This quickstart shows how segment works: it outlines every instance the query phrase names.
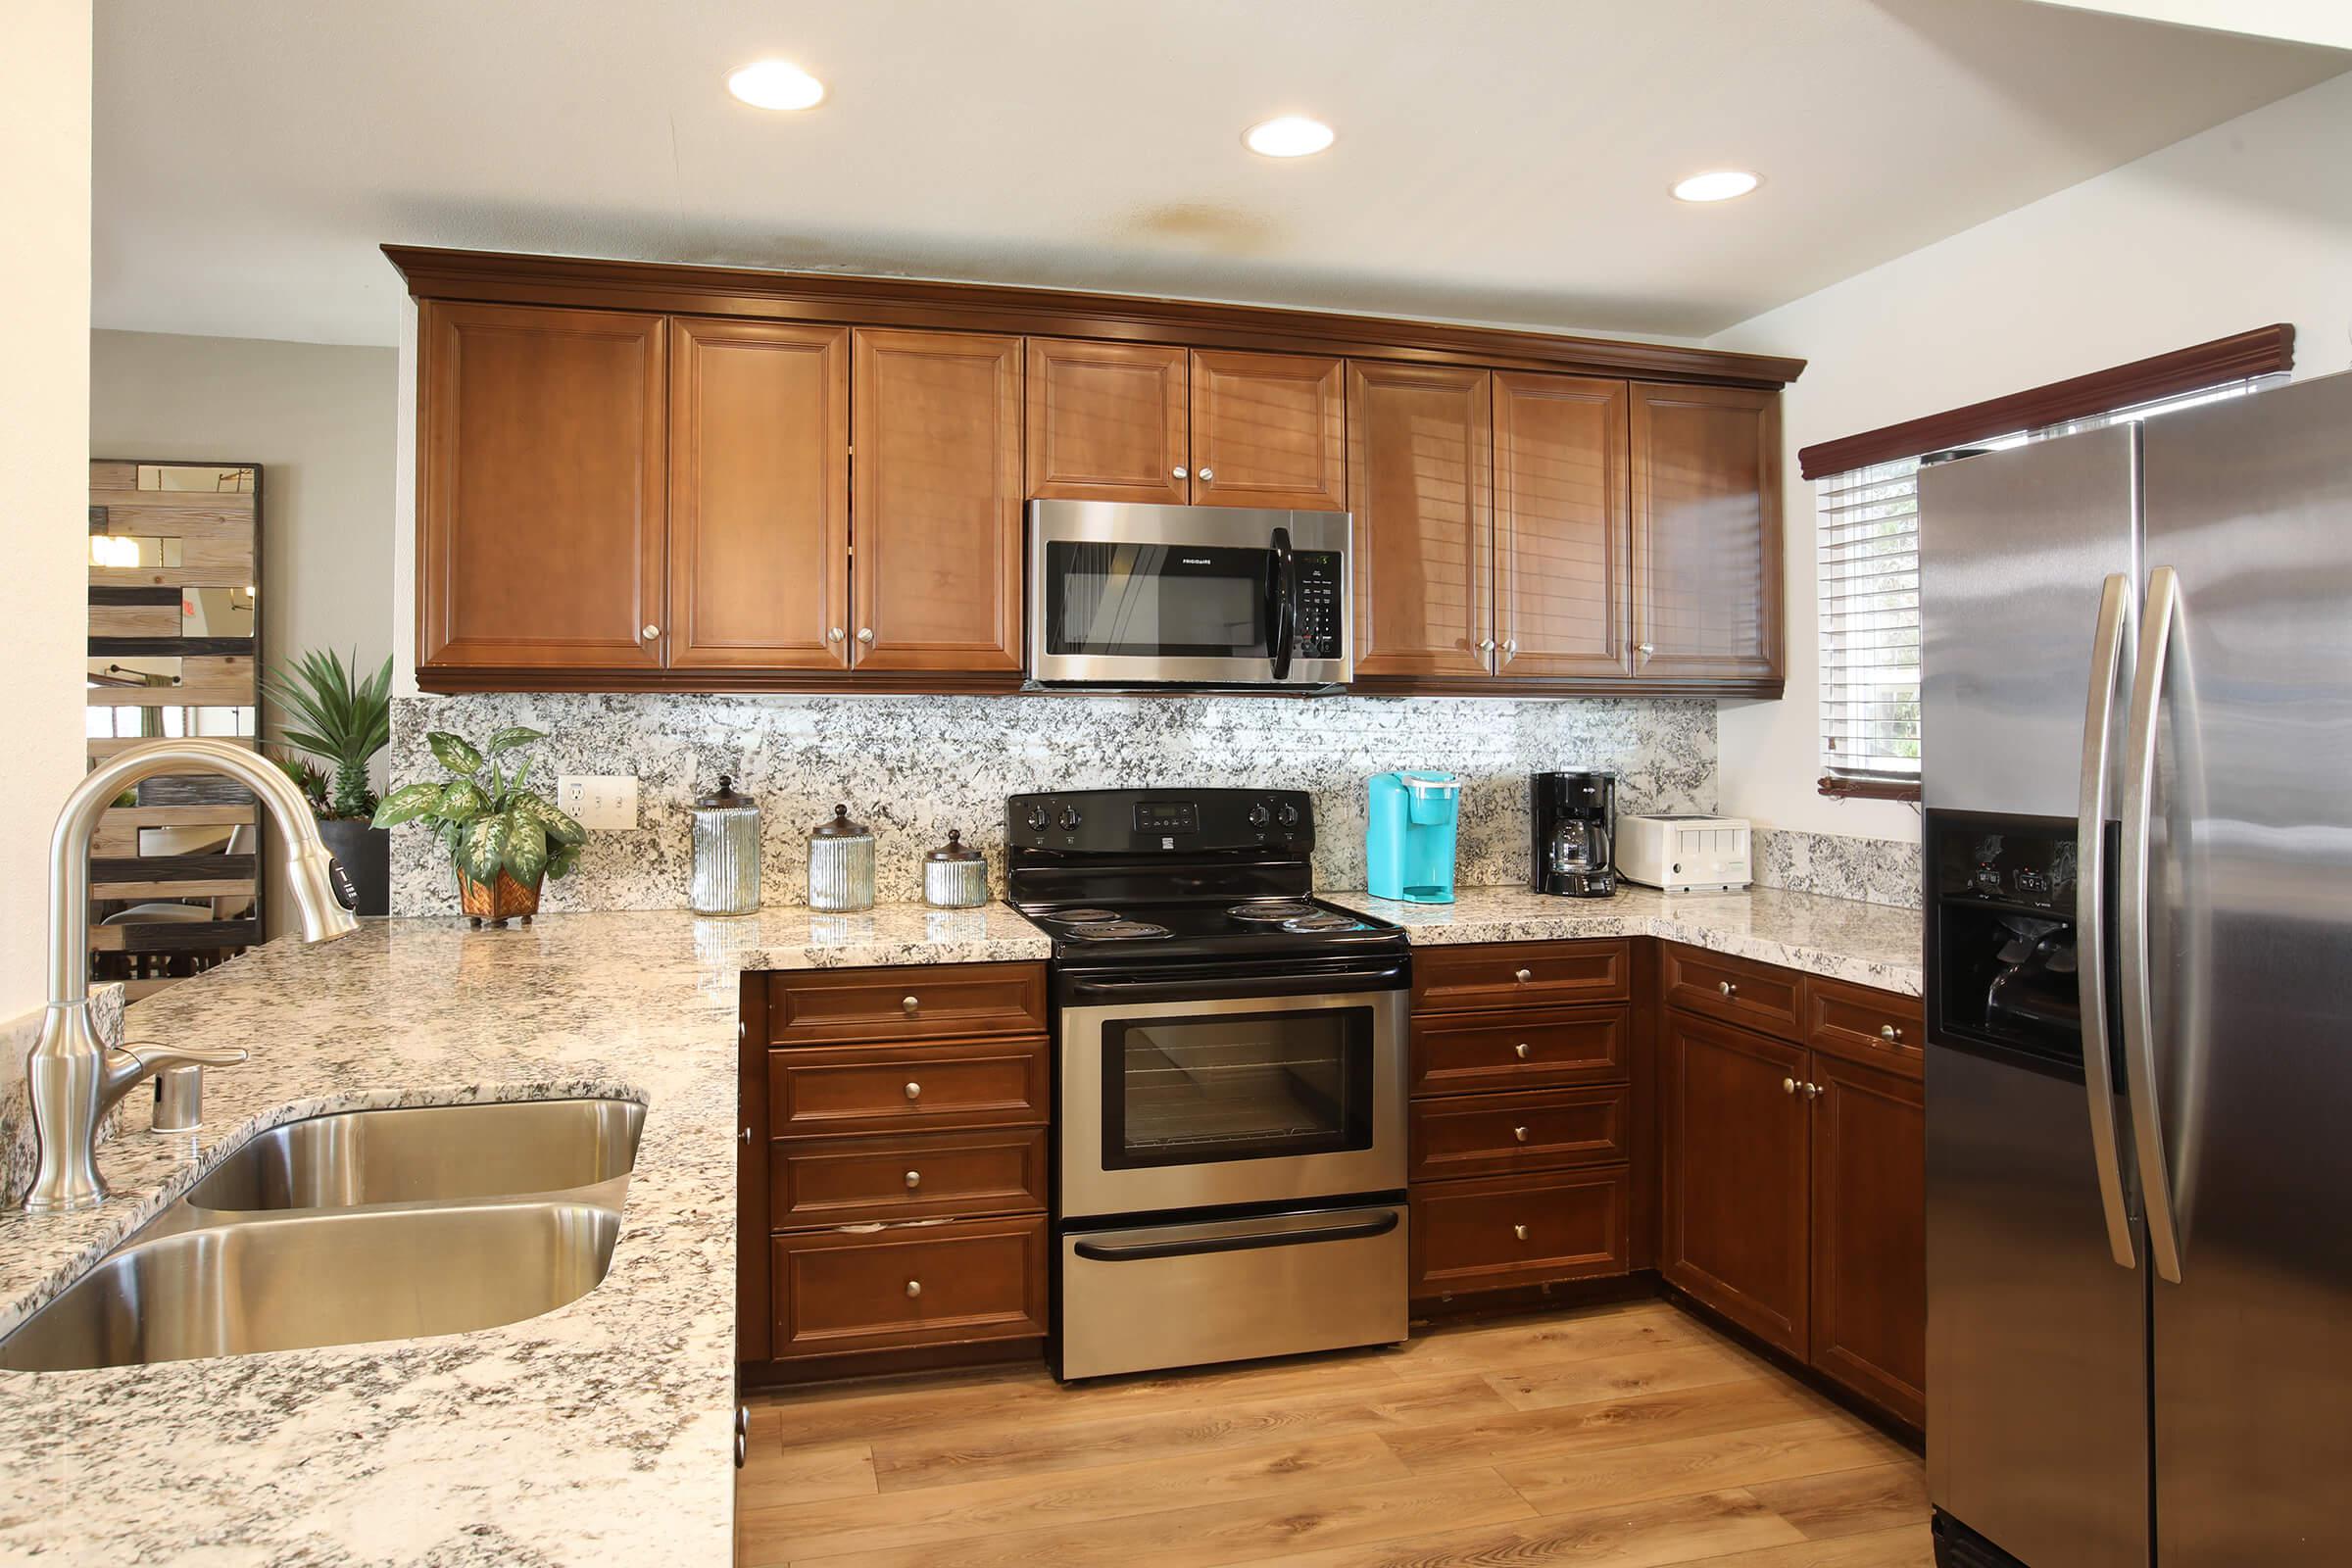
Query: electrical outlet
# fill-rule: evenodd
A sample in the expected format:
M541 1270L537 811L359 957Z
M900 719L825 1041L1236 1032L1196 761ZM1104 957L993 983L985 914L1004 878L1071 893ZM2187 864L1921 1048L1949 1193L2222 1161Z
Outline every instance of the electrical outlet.
M560 775L557 782L558 806L589 830L633 830L639 827L636 775Z

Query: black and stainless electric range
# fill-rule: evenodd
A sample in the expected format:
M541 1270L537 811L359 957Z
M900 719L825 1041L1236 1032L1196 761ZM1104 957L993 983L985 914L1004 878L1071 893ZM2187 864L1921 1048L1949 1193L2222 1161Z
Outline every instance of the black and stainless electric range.
M1298 791L1110 790L1012 797L1007 804L1007 901L1052 935L1057 1115L1054 1187L1055 1372L1067 1379L1402 1340L1407 1336L1406 1082L1409 953L1401 928L1311 898L1312 804Z

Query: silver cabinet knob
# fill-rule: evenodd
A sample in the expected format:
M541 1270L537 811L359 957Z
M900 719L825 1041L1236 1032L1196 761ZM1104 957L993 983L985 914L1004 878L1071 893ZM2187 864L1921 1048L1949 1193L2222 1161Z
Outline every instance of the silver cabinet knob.
M1493 653L1498 644L1492 638L1481 640L1476 646L1481 653Z
M1213 480L1213 469L1203 466L1198 470L1198 478L1205 483Z
M744 1144L749 1145L752 1140L752 1129L747 1126L741 1129L740 1138Z
M1514 1048L1515 1054L1520 1060L1528 1059L1531 1054L1531 1046L1527 1043L1523 1042L1517 1044Z
M1523 1144L1527 1142L1529 1137L1529 1129L1524 1126L1515 1126L1513 1130L1513 1135L1516 1142Z
M1719 992L1726 998L1737 997L1737 985L1727 980L1719 983Z
M1523 1242L1528 1240L1529 1232L1526 1224L1513 1224L1513 1231L1515 1239Z
M1533 978L1532 970L1527 968L1521 968L1515 971L1514 977L1517 983L1524 984L1529 983Z
M1881 1038L1889 1042L1900 1041L1903 1032L1897 1027L1891 1024L1884 1024L1880 1032Z
M1507 655L1515 656L1518 646L1516 639L1505 639L1501 645L1502 651Z
M1807 1082L1803 1087L1808 1100L1818 1099L1823 1092L1822 1087L1815 1083Z
M1790 1077L1785 1077L1783 1086L1785 1094L1793 1096L1799 1087L1797 1081Z
M906 1295L909 1298L919 1298L922 1293L922 1286L920 1280L910 1279L906 1283Z
M910 1081L905 1085L905 1095L907 1100L912 1101L918 1100L921 1090L920 1082Z
M845 628L836 626L828 629L827 638L828 642L839 643L845 638Z
M1173 478L1180 480L1188 478L1188 469L1182 466L1176 466L1171 471Z
M649 623L642 628L641 635L644 640L654 640L659 634L659 626Z
M916 1170L909 1170L905 1173L905 1186L911 1191L919 1188L921 1180L920 1172Z
M914 995L908 995L902 998L901 1004L903 1011L909 1016L915 1015L919 1009L919 998Z
M1654 654L1656 648L1650 643L1644 642L1637 645L1637 651L1645 658Z
M857 639L860 644L869 646L873 644L876 636L870 627L860 627L857 633Z

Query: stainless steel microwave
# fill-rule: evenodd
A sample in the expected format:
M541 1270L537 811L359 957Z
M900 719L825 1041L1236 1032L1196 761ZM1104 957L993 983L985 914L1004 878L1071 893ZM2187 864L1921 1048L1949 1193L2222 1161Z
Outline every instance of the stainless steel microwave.
M1045 500L1028 503L1029 678L1042 686L1324 687L1352 678L1350 517L1339 513Z

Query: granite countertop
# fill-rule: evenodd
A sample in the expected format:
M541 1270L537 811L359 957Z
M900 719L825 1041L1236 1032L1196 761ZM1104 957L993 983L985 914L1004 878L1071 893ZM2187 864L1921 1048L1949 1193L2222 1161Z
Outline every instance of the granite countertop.
M1374 898L1360 890L1323 896L1404 926L1415 946L1647 935L1914 997L1923 992L1923 918L1917 910L1766 888L1724 894L1669 894L1629 885L1608 899L1582 900L1540 895L1521 887L1459 889L1453 905L1425 905Z
M586 1297L536 1319L458 1336L80 1372L0 1374L0 1560L200 1564L727 1563L732 1560L737 1030L739 970L1044 958L1050 942L1015 913L998 905L963 912L894 905L849 917L785 907L739 920L700 920L682 911L544 915L531 926L474 932L455 918L370 922L343 941L314 948L283 939L131 1006L128 1038L252 1050L248 1064L208 1073L205 1131L164 1138L137 1128L100 1149L99 1167L124 1198L90 1214L0 1217L0 1334L259 1129L331 1109L608 1095L641 1098L650 1107L609 1277Z

